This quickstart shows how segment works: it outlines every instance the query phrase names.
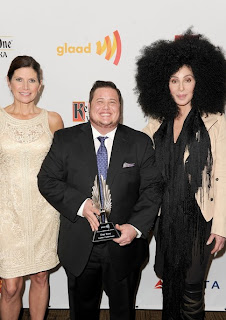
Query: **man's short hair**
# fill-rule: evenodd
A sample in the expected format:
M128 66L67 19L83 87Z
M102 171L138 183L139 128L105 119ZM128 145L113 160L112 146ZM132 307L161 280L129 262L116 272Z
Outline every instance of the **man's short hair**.
M119 90L113 82L109 81L106 81L98 80L93 84L93 86L90 91L89 98L89 102L90 104L92 100L94 95L95 90L99 88L111 88L115 90L117 91L115 92L117 92L120 104L122 107L122 98L120 90Z

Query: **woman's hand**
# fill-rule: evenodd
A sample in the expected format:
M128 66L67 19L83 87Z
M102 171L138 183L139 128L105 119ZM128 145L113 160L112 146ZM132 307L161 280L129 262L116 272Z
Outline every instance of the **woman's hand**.
M211 254L213 254L218 252L222 249L223 249L224 246L226 241L226 238L212 233L209 238L206 244L208 245L212 243L215 238L215 245L212 251L211 250Z

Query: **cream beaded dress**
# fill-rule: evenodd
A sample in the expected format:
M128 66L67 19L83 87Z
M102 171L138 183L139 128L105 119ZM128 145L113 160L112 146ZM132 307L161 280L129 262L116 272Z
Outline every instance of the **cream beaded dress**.
M0 277L5 278L12 278L26 275L48 270L56 266L59 262L57 254L57 242L59 226L59 214L42 196L39 192L37 184L37 176L41 165L51 145L52 139L52 134L49 128L48 119L48 112L42 109L40 114L34 118L27 120L23 120L17 119L8 114L4 109L0 108Z

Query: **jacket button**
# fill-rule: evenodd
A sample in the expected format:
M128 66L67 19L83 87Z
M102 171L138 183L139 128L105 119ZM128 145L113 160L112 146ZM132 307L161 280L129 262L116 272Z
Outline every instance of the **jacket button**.
M210 201L213 201L213 198L210 198Z
M219 181L219 178L214 179L217 181Z

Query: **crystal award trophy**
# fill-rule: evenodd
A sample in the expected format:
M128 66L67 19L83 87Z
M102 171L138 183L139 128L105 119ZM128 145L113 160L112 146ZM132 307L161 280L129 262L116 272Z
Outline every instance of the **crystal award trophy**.
M94 182L94 185L92 189L92 201L96 208L100 210L100 216L97 217L100 223L100 224L97 231L94 231L93 240L91 240L95 243L102 241L111 240L120 237L120 233L119 232L115 227L113 223L108 221L107 217L108 218L110 214L112 205L111 199L111 195L110 190L106 182L103 178L101 175L100 179L100 181L96 175Z

